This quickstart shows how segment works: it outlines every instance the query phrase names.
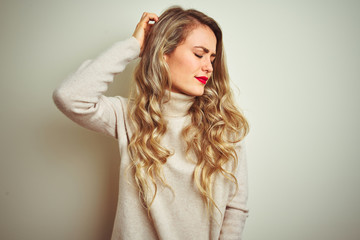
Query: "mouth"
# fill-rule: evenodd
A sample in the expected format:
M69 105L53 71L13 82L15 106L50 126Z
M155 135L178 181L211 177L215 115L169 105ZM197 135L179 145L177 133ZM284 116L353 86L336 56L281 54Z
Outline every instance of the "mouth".
M197 80L204 84L206 84L206 83L208 79L206 76L202 76L198 77L195 77Z

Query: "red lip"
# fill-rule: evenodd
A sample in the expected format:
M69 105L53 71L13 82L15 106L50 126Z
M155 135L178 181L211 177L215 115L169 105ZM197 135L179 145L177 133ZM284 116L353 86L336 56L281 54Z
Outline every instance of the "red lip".
M198 77L195 77L197 80L204 84L206 84L206 83L208 79L206 76L202 76Z

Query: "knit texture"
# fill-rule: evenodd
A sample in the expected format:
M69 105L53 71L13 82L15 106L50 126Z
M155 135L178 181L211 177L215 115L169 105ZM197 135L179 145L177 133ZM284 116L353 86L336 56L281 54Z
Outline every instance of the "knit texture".
M151 214L153 221L148 220L147 212L143 207L131 173L127 168L130 163L127 147L132 134L127 113L128 100L120 96L110 97L104 95L113 79L115 74L123 71L128 63L139 56L140 48L138 41L134 37L117 42L93 60L85 60L75 72L69 75L53 93L53 99L57 107L68 117L85 128L111 136L118 141L120 154L119 195L116 216L113 229L112 240L124 239L139 240L150 240L155 239L174 240L241 239L244 225L248 216L247 199L247 170L245 148L243 141L235 145L239 163L235 173L240 188L237 193L233 183L221 176L216 177L213 193L215 201L221 212L215 211L215 215L212 219L208 217L204 203L194 183L193 175L195 164L185 159L185 151L186 145L181 136L182 129L189 124L191 119L187 113L195 97L179 93L172 93L169 101L164 104L163 115L168 124L167 131L162 140L162 145L174 152L164 166L164 173L167 183L172 187L173 192L168 188L161 185L151 208Z

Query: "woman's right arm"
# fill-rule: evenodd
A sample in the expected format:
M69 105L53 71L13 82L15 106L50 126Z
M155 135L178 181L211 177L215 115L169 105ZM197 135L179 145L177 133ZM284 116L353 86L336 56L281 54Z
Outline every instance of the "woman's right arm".
M149 21L158 21L156 14L150 13L144 13L140 21L137 25L132 37L124 41L117 42L93 60L85 60L76 71L67 77L53 93L53 99L57 107L68 117L82 126L86 128L118 138L117 133L117 120L123 118L124 111L121 101L121 97L107 97L103 94L107 91L109 85L113 80L116 73L122 72L130 61L139 56L148 31L152 25Z
M53 99L57 107L68 117L82 126L86 128L112 136L117 138L116 125L117 118L122 117L123 111L121 111L121 101L119 97L107 97L103 95L107 90L109 85L113 80L115 74L123 71L128 63L139 55L140 49L139 41L133 37L126 40L117 42L93 60L85 60L75 72L69 75L53 93Z

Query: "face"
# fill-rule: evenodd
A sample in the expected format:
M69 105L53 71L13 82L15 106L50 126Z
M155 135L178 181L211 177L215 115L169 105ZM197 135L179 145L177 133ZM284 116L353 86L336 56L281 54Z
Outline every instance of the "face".
M200 25L192 30L188 35L184 42L177 46L171 54L163 56L169 67L172 84L172 91L175 92L182 93L193 96L201 96L204 92L204 88L213 71L212 63L215 59L216 45L217 41L214 33L208 26Z

